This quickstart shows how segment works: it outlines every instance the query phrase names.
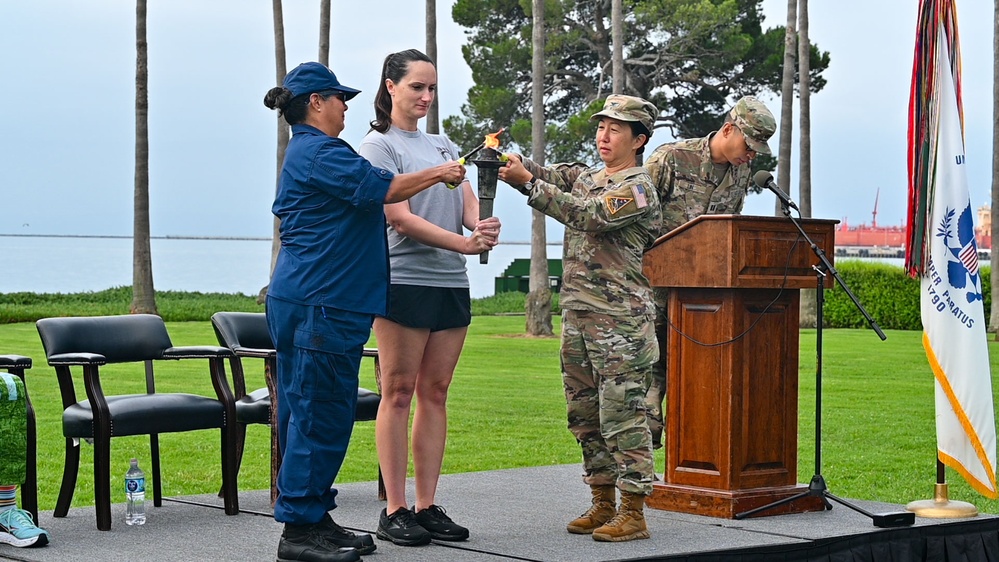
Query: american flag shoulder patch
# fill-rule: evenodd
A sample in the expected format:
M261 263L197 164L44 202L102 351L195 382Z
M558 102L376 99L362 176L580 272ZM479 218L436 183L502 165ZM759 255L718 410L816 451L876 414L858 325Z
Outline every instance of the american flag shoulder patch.
M648 206L644 188L641 184L633 184L631 188L634 199L638 208L643 208Z

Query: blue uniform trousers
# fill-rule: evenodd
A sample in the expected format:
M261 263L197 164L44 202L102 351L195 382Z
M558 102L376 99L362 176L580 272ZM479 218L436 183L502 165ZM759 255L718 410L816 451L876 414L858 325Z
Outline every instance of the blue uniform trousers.
M277 481L279 495L274 508L275 520L282 523L307 524L319 522L325 513L335 508L336 489L330 489L344 460L353 426L358 384L358 373L363 347L369 337L373 316L324 307L300 305L268 296L267 301L268 327L277 352L278 426L282 462Z

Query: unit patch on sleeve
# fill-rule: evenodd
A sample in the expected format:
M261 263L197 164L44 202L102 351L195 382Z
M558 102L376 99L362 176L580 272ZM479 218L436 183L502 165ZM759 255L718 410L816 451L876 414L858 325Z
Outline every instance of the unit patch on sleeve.
M614 215L629 204L634 201L634 198L628 197L623 197L612 195L605 196L605 203L610 214Z

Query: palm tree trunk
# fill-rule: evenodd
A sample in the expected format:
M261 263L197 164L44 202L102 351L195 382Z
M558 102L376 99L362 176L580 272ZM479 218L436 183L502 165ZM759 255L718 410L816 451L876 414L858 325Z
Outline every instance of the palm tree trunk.
M319 42L319 56L318 61L328 67L329 66L330 46L331 0L320 0L320 19Z
M551 306L552 295L548 282L549 275L546 243L545 214L533 209L532 214L531 243L531 261L529 281L529 292L525 301L526 331L529 335L540 336L553 336ZM541 165L545 163L544 94L545 62L544 51L545 41L544 0L533 0L532 61L532 159Z
M144 313L157 314L151 261L149 206L149 185L148 102L148 58L146 33L147 0L136 0L136 71L135 110L135 156L133 246L133 298L130 308L131 313Z
M625 77L623 51L623 17L622 0L612 0L611 5L612 41L613 46L612 57L612 93L625 93Z
M287 72L283 19L282 0L272 0L275 46L276 84L281 85ZM285 153L290 137L290 130L282 117L277 117L276 173L275 192L279 181ZM273 220L271 261L270 266L270 276L273 273L281 246L280 239L280 220L275 216ZM261 289L257 303L262 303L266 297L267 285Z
M796 24L797 0L788 0L782 82L780 130L779 134L778 173L777 183L781 190L790 195L790 170L793 104L796 43L796 35L795 28ZM775 216L782 215L782 206L780 200L775 201Z
M437 31L436 0L426 0L425 13L426 53L431 60L437 63ZM426 125L426 132L429 134L439 134L440 130L439 125L439 101L440 89L439 87L428 111Z
M994 250L999 228L999 150L994 149L999 146L999 0L995 0L994 17L993 58L994 56L993 93L993 155L991 221L992 258L996 255ZM990 275L992 303L989 324L989 329L996 332L999 338L999 267L993 258Z
M799 124L799 204L801 217L811 218L811 165L810 132L810 44L808 36L808 0L799 0L798 7L798 65L800 105ZM799 327L816 327L816 293L814 289L803 289L800 296Z
M799 204L802 217L808 218L812 217L811 206L811 158L810 135L810 44L808 36L808 0L798 0L798 65L800 106L799 123Z

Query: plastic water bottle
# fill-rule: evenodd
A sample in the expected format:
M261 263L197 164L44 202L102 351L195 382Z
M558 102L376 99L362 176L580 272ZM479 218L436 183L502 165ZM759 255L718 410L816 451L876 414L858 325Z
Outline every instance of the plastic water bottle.
M143 525L146 520L144 505L145 487L145 479L144 472L139 468L137 459L133 458L130 461L130 467L126 473L125 478L125 489L127 502L126 507L126 517L125 522L129 525Z

